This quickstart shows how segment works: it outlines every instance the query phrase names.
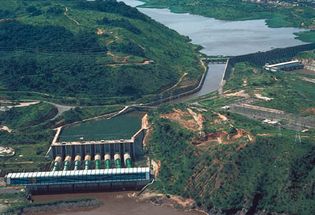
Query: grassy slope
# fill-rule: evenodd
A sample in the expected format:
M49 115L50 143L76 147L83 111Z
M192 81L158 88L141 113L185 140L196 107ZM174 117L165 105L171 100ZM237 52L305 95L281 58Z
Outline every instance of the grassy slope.
M315 133L314 129L302 134L301 144L295 142L295 131L284 129L280 133L278 129L244 117L224 111L221 107L231 104L241 98L235 97L224 98L212 93L206 98L197 101L200 106L208 111L202 113L205 119L203 131L207 134L224 131L229 132L231 127L244 130L254 138L252 142L247 137L233 140L230 144L221 144L215 141L206 143L196 147L191 144L200 138L197 133L191 132L174 122L160 118L159 114L172 111L173 106L165 107L151 114L154 128L149 148L150 157L161 162L161 171L154 188L166 193L173 193L194 198L199 206L214 213L220 211L224 214L234 213L242 208L251 209L255 198L259 200L256 209L268 212L282 212L290 214L314 214L314 183L313 179L315 175L314 160L314 141ZM266 96L273 96L274 100L270 102L262 102L258 105L276 108L299 115L308 115L314 117L311 113L305 113L306 108L315 106L314 85L301 80L300 77L314 78L314 75L295 73L282 73L278 74L266 72L244 63L237 65L233 74L225 86L225 90L235 92L243 89L252 96L258 89ZM229 121L216 122L218 112L227 117ZM185 110L187 106L194 106L194 104L174 106L180 109ZM312 52L299 55L305 58L313 57ZM243 81L246 77L248 85L243 87Z
M243 20L262 19L266 19L266 22L269 27L307 27L314 26L315 22L314 18L315 16L315 9L310 7L296 7L284 8L271 6L260 4L256 4L240 1L242 0L211 0L213 1L203 0L198 1L192 0L143 0L147 3L143 7L169 8L174 12L180 12L178 13L186 12L215 18L225 20ZM314 31L309 32L303 32L299 34L299 39L306 42L314 42Z
M5 125L14 130L10 133L4 131L0 131L0 146L7 146L15 149L15 156L7 158L0 158L1 162L0 166L2 175L9 171L26 170L37 170L46 166L49 162L44 157L49 145L50 140L53 136L53 132L44 128L44 124L49 122L49 120L56 115L57 111L52 105L44 103L37 104L26 107L13 108L5 112L0 112L0 124Z
M26 107L17 108L13 108L5 112L0 112L0 120L1 124L4 124L13 129L20 129L29 127L46 121L54 117L57 113L57 109L53 106L49 104L44 103L40 103L40 104L33 105Z
M19 67L11 72L12 67L6 67L1 71L7 81L0 83L1 87L9 90L36 91L53 95L91 97L103 98L115 96L141 96L147 94L156 93L176 83L180 76L187 71L189 80L195 80L200 76L202 71L197 54L196 47L188 43L188 39L178 35L177 33L146 17L141 19L123 15L115 12L110 13L92 9L79 8L76 1L49 1L51 2L33 1L28 2L17 0L13 0L1 5L1 9L11 11L17 17L17 21L24 25L30 25L40 30L44 27L50 26L65 27L66 31L78 37L83 33L97 39L100 48L106 48L112 53L114 57L101 53L97 55L89 52L82 54L82 51L90 50L90 47L79 47L79 54L72 51L53 53L48 48L48 53L36 53L14 52L6 52L1 55L2 64L6 65L15 64L17 60L27 62L20 66L26 68L31 77L22 75L25 69L20 71ZM130 23L132 27L138 29L141 33L134 33L124 26L105 25L99 22L105 17L110 20L123 20ZM80 23L80 26L65 16L62 11L57 15L46 12L53 6L63 10L67 7L69 16ZM144 56L139 56L136 51L129 47L127 43L131 43L138 49L144 49ZM34 15L26 10L32 5L42 12L38 15ZM114 67L110 65L122 63L125 57L129 57L131 63ZM145 60L151 60L155 63L148 65L136 65ZM95 33L97 28L104 30L106 34L99 36ZM32 43L25 43L21 50L32 48ZM32 60L37 64L37 69L28 61ZM20 32L14 30L16 35Z

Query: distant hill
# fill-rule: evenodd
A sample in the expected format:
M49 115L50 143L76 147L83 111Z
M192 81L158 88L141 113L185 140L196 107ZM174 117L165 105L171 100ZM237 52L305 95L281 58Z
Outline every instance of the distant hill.
M192 84L201 76L202 70L196 46L190 44L188 39L154 21L134 8L112 0L90 2L82 0L57 0L47 1L33 0L29 1L15 0L1 2L0 13L0 87L2 94L20 92L33 92L61 97L69 97L95 99L106 99L116 97L138 98L143 96L160 92L174 85L186 72L185 81Z

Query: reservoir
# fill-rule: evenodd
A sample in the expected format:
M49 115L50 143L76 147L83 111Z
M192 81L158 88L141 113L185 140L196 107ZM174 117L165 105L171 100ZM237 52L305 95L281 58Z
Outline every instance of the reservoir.
M67 142L85 140L94 141L101 140L124 139L130 139L141 127L141 120L144 114L140 112L133 112L131 113L125 114L109 119L103 119L93 120L77 124L66 128L62 131L60 136L59 141L63 142Z
M265 24L265 20L231 21L224 21L187 13L173 13L168 9L142 8L137 9L157 21L185 36L188 36L194 44L200 45L203 47L202 52L209 56L219 55L230 56L240 55L262 51L267 51L276 48L281 48L303 44L305 43L296 39L294 34L304 30L296 28L270 28ZM204 95L210 92L217 90L221 81L224 71L225 65L221 64L210 64L208 74L201 90L193 95L187 97L187 99ZM120 0L131 6L135 7L143 4L143 2L134 0Z

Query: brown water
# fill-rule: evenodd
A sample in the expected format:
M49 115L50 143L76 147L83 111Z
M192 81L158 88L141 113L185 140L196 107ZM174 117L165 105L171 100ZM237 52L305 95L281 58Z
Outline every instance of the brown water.
M193 211L185 211L181 209L176 209L169 206L161 206L155 205L149 201L140 201L134 198L127 197L132 192L105 192L103 193L86 193L46 195L34 195L33 198L35 202L44 202L60 200L66 200L88 198L93 198L98 200L103 203L100 207L89 209L84 209L80 208L76 210L71 209L71 211L64 210L47 212L42 214L49 215L113 215L162 215L200 215L204 213Z

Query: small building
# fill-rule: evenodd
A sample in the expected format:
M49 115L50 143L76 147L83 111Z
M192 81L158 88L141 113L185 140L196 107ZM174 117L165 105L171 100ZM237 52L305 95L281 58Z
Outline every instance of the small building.
M264 67L266 70L274 72L279 71L290 71L302 69L304 68L304 65L300 62L297 60L291 60L293 61L289 61L275 64L266 64Z

